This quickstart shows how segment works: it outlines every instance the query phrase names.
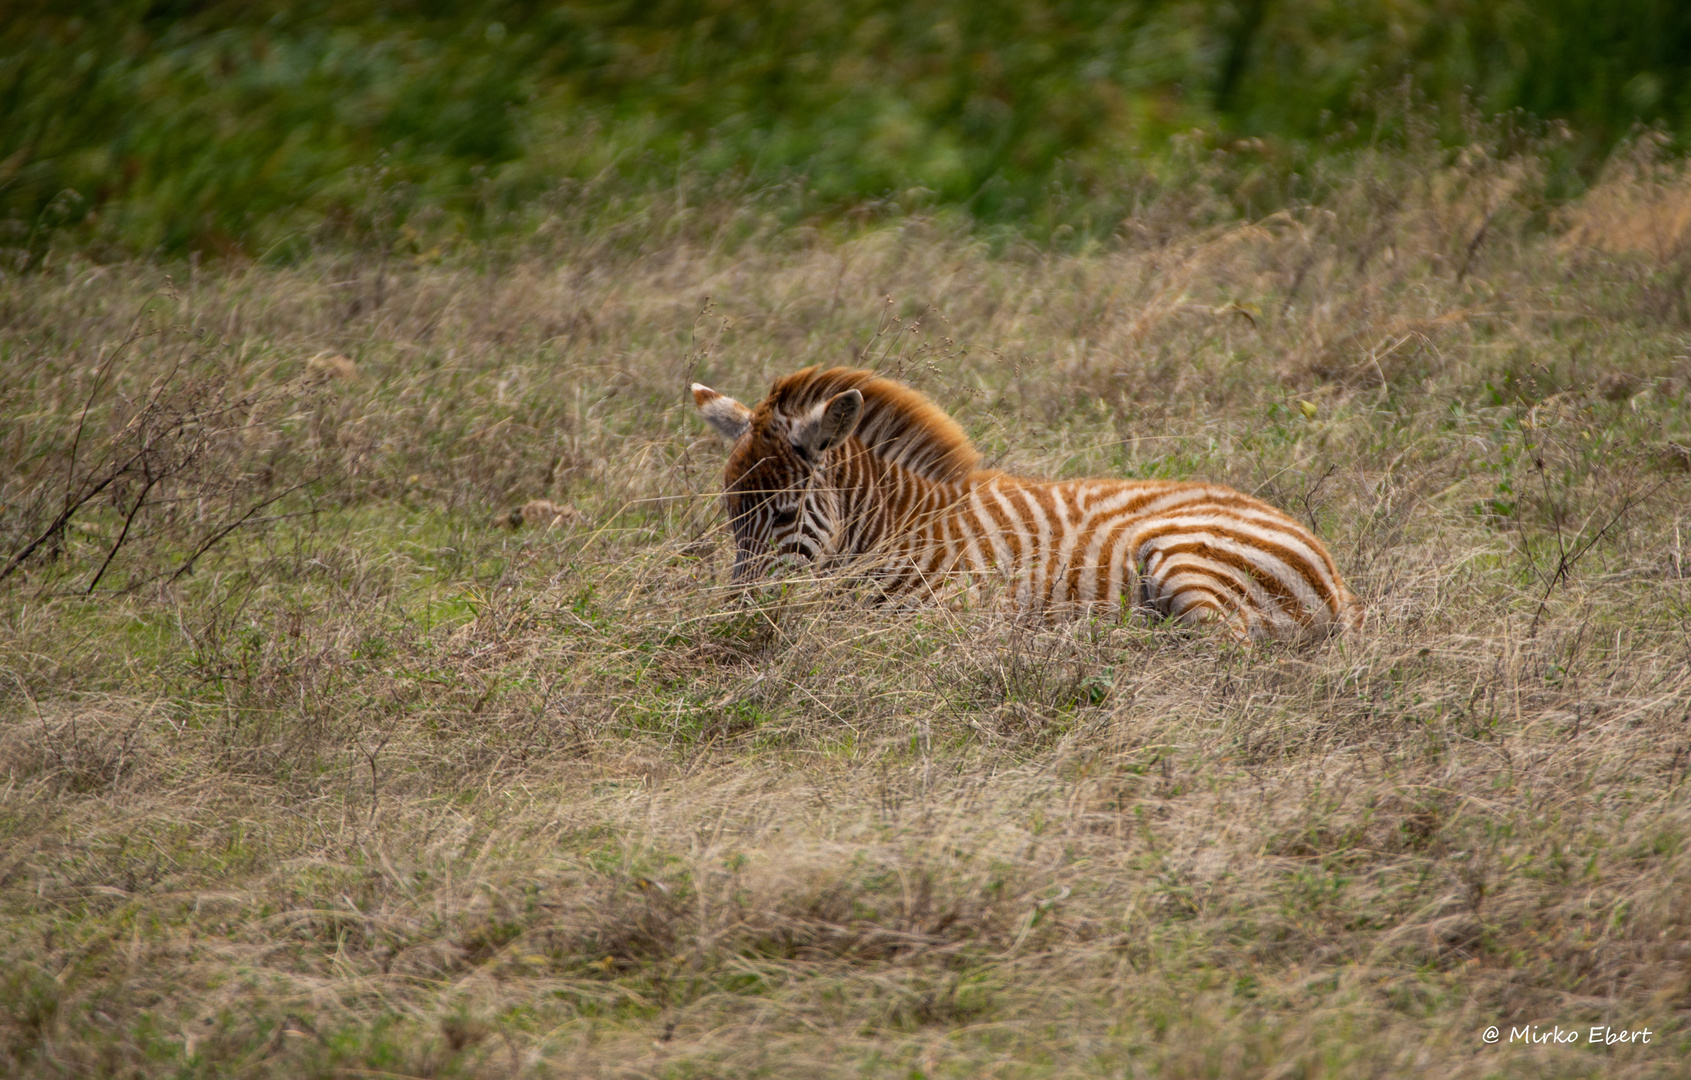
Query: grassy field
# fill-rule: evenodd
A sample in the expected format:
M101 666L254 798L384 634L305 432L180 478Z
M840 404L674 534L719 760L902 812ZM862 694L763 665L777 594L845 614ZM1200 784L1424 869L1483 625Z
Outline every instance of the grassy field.
M51 247L71 244L100 254L239 257L293 263L324 243L371 245L402 224L424 250L522 234L554 206L605 217L679 198L759 197L794 221L945 212L1058 247L1109 236L1137 211L1140 187L1166 177L1187 142L1249 155L1231 199L1245 218L1311 198L1303 180L1332 151L1401 142L1413 118L1461 146L1479 115L1564 134L1547 160L1563 194L1580 193L1609 150L1641 124L1691 146L1691 9L1679 0L1399 0L1386 4L1275 0L767 0L754 6L710 0L459 0L450 4L419 0L102 0L94 5L11 0L0 26L0 268L32 268Z
M1217 194L1196 182L1138 207L1118 241L1071 254L985 247L964 228L915 216L841 235L759 223L757 207L675 207L632 234L559 228L545 251L317 255L296 265L97 263L61 253L0 282L0 1066L8 1076L1666 1077L1687 1075L1691 1041L1691 208L1683 172L1620 166L1580 204L1550 214L1531 198L1535 161L1472 152L1443 168L1382 159L1318 207L1197 228ZM1314 524L1371 610L1366 631L1312 647L1251 647L1132 624L1016 625L990 612L869 610L803 588L752 607L731 598L716 487L723 453L683 395L692 377L749 400L798 365L857 359L909 379L955 413L995 464L1036 474L1210 477L1265 496ZM1653 1032L1649 1044L1587 1045L1592 1025ZM1508 1040L1532 1025L1580 1032L1577 1046Z

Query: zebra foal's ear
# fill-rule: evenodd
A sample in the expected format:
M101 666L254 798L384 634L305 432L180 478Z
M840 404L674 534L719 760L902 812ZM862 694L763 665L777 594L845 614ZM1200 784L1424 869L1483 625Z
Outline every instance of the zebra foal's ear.
M702 384L694 383L691 387L693 398L704 419L722 436L732 442L738 440L750 426L751 411L741 403Z
M848 437L855 431L862 416L864 402L862 393L855 388L834 396L811 411L795 428L793 437L796 445L812 456L823 453Z

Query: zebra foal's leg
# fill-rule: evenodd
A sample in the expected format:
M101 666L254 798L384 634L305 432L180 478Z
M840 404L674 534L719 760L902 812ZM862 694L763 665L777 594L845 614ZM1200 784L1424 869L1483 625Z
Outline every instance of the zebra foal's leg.
M1133 568L1129 595L1133 596L1132 611L1146 620L1169 620L1188 630L1203 631L1220 627L1238 642L1248 642L1261 635L1254 633L1250 618L1241 610L1222 602L1213 591L1213 584L1188 574L1163 575L1149 570L1142 564Z

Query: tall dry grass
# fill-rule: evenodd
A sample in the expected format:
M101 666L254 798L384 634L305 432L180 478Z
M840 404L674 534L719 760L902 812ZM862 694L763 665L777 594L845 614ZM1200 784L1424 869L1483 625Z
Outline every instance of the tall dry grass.
M1118 245L1083 255L1001 252L921 219L846 237L776 230L747 245L695 218L656 227L644 242L571 233L546 256L443 264L328 255L289 269L66 262L0 284L0 541L13 572L0 585L0 1060L10 1075L649 1075L1682 1076L1691 1004L1690 366L1684 249L1577 240L1614 214L1662 205L1655 179L1617 177L1569 219L1548 219L1531 195L1533 162L1474 152L1444 171L1385 161L1318 208L1204 229L1201 186L1145 206ZM1209 476L1260 494L1312 522L1372 611L1366 631L1310 648L1255 648L1134 625L1019 626L988 610L877 611L820 588L739 603L725 589L727 546L713 494L723 455L682 394L692 376L745 397L802 363L878 363L951 407L997 465L1049 475ZM1652 1030L1647 1045L1482 1044L1491 1025Z

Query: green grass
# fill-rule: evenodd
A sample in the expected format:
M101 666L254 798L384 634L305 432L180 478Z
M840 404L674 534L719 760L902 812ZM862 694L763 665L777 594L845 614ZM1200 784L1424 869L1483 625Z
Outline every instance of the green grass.
M1208 177L1219 201L1192 210L1211 223L1328 198L1334 186L1366 181L1349 152L1388 145L1456 157L1490 123L1544 150L1554 200L1583 189L1612 147L1641 123L1680 137L1691 115L1691 20L1670 0L1401 3L983 0L914 6L878 0L784 0L751 8L703 3L240 3L154 4L120 0L68 11L24 0L0 33L0 254L7 265L32 266L58 249L297 260L353 240L403 264L492 240L528 251L580 232L623 243L658 219L685 231L726 201L740 212L706 227L743 242L758 236L761 216L843 230L912 213L957 215L1005 244L1030 237L1074 250L1111 238L1146 200Z
M1078 254L992 249L955 223L917 217L843 236L777 228L756 244L712 247L658 220L640 250L580 238L543 261L478 250L403 265L357 249L272 267L58 259L0 284L0 562L46 538L0 585L0 1071L32 1076L1276 1076L1669 1077L1687 1060L1688 850L1691 406L1683 242L1671 225L1682 173L1646 163L1547 223L1515 178L1535 161L1504 156L1443 168L1381 157L1382 182L1326 209L1216 227L1187 225L1193 191L1141 206L1132 240ZM729 553L715 496L723 457L682 390L696 376L746 399L801 364L863 354L945 404L999 466L1042 475L1208 476L1260 494L1315 525L1370 612L1364 631L1315 646L1254 648L1147 624L1018 625L994 608L885 611L800 585L740 603L724 587ZM1491 1026L1651 1028L1650 1045L1484 1045Z

